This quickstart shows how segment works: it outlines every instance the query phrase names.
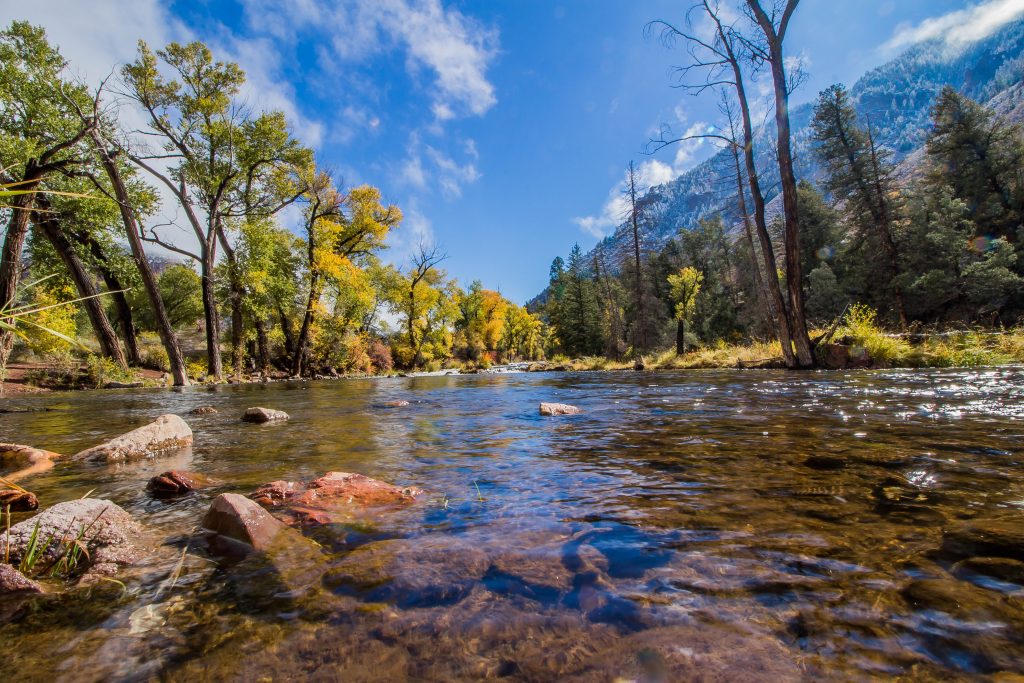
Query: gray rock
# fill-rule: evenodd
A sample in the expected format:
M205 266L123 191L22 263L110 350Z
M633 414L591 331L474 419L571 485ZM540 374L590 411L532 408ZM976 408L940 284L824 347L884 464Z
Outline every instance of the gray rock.
M289 415L283 411L259 407L254 407L246 410L242 417L242 421L253 423L264 423L272 421L283 421L289 419Z
M103 385L103 388L108 389L116 389L139 388L143 386L143 382L139 381L133 382L121 382L111 381Z
M41 561L49 563L58 559L69 541L79 537L89 551L90 563L90 572L108 573L120 566L134 564L144 555L142 549L136 545L136 541L143 533L142 527L124 510L106 499L84 498L59 503L39 514L12 527L10 534L10 559L13 564L19 563L38 523L37 543L46 545L42 552Z
M578 414L582 412L580 408L571 405L558 403L541 403L539 410L541 415L549 416L568 415Z
M139 459L153 456L165 451L181 449L191 446L193 439L193 434L187 423L177 415L169 414L158 417L156 421L115 438L107 442L76 454L74 460L96 460L112 462Z
M11 565L0 563L0 595L15 593L42 593L43 591L39 584L23 575L20 571Z
M202 522L202 527L221 536L252 546L257 550L265 551L271 548L275 539L286 526L255 502L239 494L226 493L218 496L211 505Z

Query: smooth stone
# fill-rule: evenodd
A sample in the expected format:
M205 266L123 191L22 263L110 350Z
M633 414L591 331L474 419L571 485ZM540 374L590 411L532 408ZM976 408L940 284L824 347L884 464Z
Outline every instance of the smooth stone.
M186 471L170 470L152 478L147 485L147 490L159 497L181 495L202 488L205 478L201 475Z
M191 446L193 439L193 434L187 423L179 416L171 414L161 416L151 423L115 438L107 442L81 452L73 457L77 460L104 460L110 462L139 459L153 456L163 451L185 448Z
M57 453L22 444L8 443L0 443L0 469L7 470L13 468L19 468L18 470L4 475L7 480L16 482L30 475L51 469L54 465L54 461L63 457Z
M289 419L289 415L283 411L259 407L253 407L246 410L242 417L242 421L253 423L264 423L272 421L283 421Z
M572 415L581 413L582 412L580 408L571 405L558 403L541 403L539 410L540 414L546 416Z
M202 527L221 536L246 544L257 550L265 551L272 547L274 540L285 526L255 502L239 494L226 493L220 495L214 500L202 521Z

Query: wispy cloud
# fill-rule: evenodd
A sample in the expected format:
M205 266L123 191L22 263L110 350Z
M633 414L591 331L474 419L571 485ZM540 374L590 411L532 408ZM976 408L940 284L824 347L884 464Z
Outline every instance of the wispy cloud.
M419 190L427 188L429 184L436 183L446 198L451 199L460 197L464 186L476 182L481 176L476 164L479 156L474 139L466 139L460 144L467 159L460 162L430 144L422 144L419 133L413 132L406 147L407 158L399 168L398 179L407 185Z
M419 79L432 100L431 111L436 121L441 122L463 116L482 115L497 103L495 90L486 73L498 50L498 34L496 29L484 25L453 8L443 6L440 0L344 0L337 2L322 0L252 0L245 4L246 19L250 29L293 43L307 36L322 37L325 27L336 27L335 36L321 58L326 65L359 63L396 48L404 51L407 71L414 80Z
M1024 0L986 0L965 8L927 19L916 25L903 24L897 28L893 36L881 46L884 52L895 52L920 42L933 39L942 39L946 45L952 47L972 42L988 36L1006 24L1024 15Z

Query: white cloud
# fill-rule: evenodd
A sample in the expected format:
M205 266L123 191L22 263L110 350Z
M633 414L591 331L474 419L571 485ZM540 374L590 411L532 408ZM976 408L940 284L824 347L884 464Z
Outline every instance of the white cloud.
M440 0L344 0L337 2L322 0L253 0L244 4L247 22L252 29L292 42L299 40L307 32L320 36L326 26L336 28L329 53L322 55L321 61L328 66L336 62L359 63L396 46L406 51L406 70L415 79L425 70L434 76L428 87L432 101L431 110L437 121L446 121L460 116L485 114L497 101L495 90L486 73L498 50L497 30L486 26L452 8L443 6Z
M474 140L470 139L463 141L461 146L469 160L461 163L433 146L421 144L419 134L415 132L410 135L406 149L407 157L399 170L399 180L417 189L425 189L430 182L436 182L445 197L450 199L460 197L464 186L476 182L481 176L475 164L479 157Z
M623 178L610 191L600 214L595 216L576 217L572 221L584 232L599 239L610 234L628 218L630 206L625 194L628 173L624 173ZM680 174L675 168L663 162L651 159L643 162L637 167L639 187L643 190L671 181Z
M384 255L386 261L396 265L401 265L413 254L419 245L434 245L436 241L431 220L421 213L414 199L411 198L404 202L403 219L400 229L391 231L388 236L387 241L389 249Z
M972 42L986 37L1004 25L1024 15L1024 0L986 0L977 4L939 16L927 19L916 25L900 25L894 34L881 48L886 52L894 52L923 41L938 38L943 39L946 45L952 47Z

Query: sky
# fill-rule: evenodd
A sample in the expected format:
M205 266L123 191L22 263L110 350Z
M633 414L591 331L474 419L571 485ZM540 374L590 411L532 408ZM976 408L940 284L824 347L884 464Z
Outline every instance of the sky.
M334 170L347 186L370 182L406 215L384 258L401 265L419 243L435 243L449 255L443 266L465 286L475 279L522 304L545 287L552 258L567 254L575 242L587 249L621 220L618 198L625 167L635 161L647 186L671 180L715 151L697 142L645 155L646 144L666 124L677 134L704 129L718 121L715 96L693 97L673 87L673 68L686 58L680 47L669 48L644 28L654 19L683 24L690 0L477 0L93 0L0 0L0 20L25 19L42 25L70 62L73 74L93 85L135 57L137 39L159 48L171 41L204 40L219 59L238 62L249 77L242 96L255 108L284 110L297 137L316 151L319 163ZM787 36L787 53L808 75L792 102L809 101L832 82L851 84L861 75L919 41L939 36L952 43L980 38L1024 13L1024 0L802 0ZM297 224L297 209L282 217L286 224Z

